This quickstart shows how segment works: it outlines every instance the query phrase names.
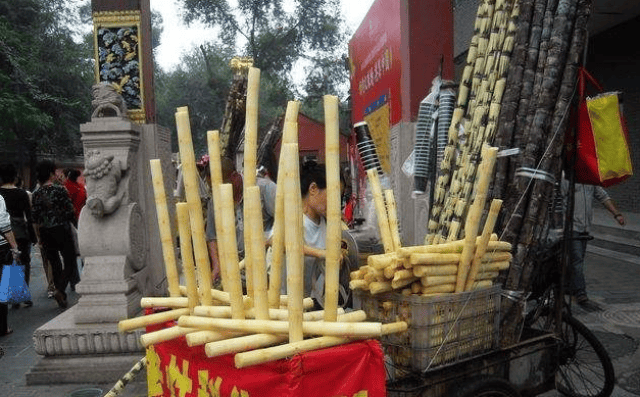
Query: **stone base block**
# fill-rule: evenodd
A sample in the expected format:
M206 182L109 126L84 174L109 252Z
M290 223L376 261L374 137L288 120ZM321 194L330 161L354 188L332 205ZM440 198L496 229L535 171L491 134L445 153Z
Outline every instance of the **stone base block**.
M89 355L116 354L141 354L144 350L139 341L139 337L144 333L143 329L128 333L120 333L117 329L117 323L76 324L74 320L77 308L74 306L34 331L34 341L36 354L47 356Z
M137 354L111 355L43 357L26 375L26 385L33 385L70 384L76 383L81 384L114 384L125 374L143 357L143 353ZM141 371L133 381L142 383L146 382L146 371Z

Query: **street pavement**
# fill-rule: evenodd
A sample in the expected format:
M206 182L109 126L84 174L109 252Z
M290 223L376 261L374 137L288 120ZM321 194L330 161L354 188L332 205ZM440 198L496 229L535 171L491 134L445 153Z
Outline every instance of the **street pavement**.
M640 396L640 287L640 257L589 245L585 263L589 297L603 309L598 312L588 312L576 306L573 314L591 329L603 344L611 357L616 371L616 386L612 395L616 397L629 397ZM0 338L0 397L101 397L114 386L116 379L110 384L79 384L26 386L25 375L40 358L34 350L32 335L37 328L61 313L55 301L47 298L45 277L42 268L39 253L33 250L31 288L34 305L29 308L9 309L9 326L15 331L11 335ZM134 381L127 386L121 396L128 397L146 397L145 375L143 371ZM625 214L628 222L627 230L640 231L640 214ZM69 291L69 306L76 304L79 297L76 293ZM607 216L599 212L595 217L603 222L610 222ZM552 391L542 395L546 397L558 396L558 392Z

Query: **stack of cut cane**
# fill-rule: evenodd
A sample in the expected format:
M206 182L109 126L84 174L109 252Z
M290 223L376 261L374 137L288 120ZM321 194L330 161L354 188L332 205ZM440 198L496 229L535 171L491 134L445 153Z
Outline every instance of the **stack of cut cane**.
M219 131L208 131L208 140L212 187L223 291L211 289L211 272L205 239L201 205L197 188L197 177L187 108L178 108L176 119L187 201L176 205L184 285L180 286L160 161L151 159L151 170L170 297L141 299L141 307L171 309L153 314L121 321L118 328L123 332L176 320L178 324L141 336L141 343L146 346L184 336L189 346L203 346L208 358L235 352L235 365L239 368L288 357L301 352L343 344L357 339L374 338L408 329L405 322L390 323L366 322L366 314L362 311L345 312L338 308L338 278L341 259L341 234L338 113L338 98L325 95L327 203L326 271L325 311L304 312L314 306L310 298L303 299L303 237L301 195L299 183L297 118L298 102L289 102L285 119L276 196L276 214L273 230L271 271L268 283L259 188L255 181L259 82L260 70L251 67L248 76L244 162L245 267L247 295L243 295L235 233L235 222L232 185L222 183ZM288 295L280 295L282 267L286 255Z
M450 241L441 244L406 247L401 247L394 199L392 190L386 191L383 199L377 173L373 170L368 170L368 176L376 206L381 238L385 250L384 254L368 256L366 265L351 273L350 289L363 289L374 295L399 289L403 295L418 294L424 296L434 296L449 293L454 293L491 287L499 271L507 269L512 258L510 243L498 241L493 231L502 202L500 199L492 201L481 235L478 236L480 222L487 197L487 192L496 158L497 149L485 145L482 151L482 160L478 170L478 177L474 191L474 200L466 215L464 230L464 239L455 241L453 236L457 236L460 222L454 219L449 230L455 230Z

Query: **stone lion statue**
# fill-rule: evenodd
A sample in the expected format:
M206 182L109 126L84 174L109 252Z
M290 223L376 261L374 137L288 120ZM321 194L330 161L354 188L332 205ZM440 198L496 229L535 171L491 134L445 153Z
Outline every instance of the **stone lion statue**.
M92 107L93 109L92 118L101 117L127 117L127 108L124 99L118 92L114 86L105 82L103 82L92 86Z
M85 162L85 176L88 196L86 204L94 217L99 218L114 212L119 208L124 196L125 189L119 186L122 178L122 171L119 160L115 159L113 155L104 155L97 151L90 151Z

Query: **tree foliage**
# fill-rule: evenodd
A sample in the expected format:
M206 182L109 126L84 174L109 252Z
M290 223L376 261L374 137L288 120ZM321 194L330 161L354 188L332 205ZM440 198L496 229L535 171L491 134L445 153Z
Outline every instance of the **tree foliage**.
M93 72L90 48L73 40L74 34L67 26L78 26L71 24L66 2L62 0L51 1L43 0L0 0L0 139L4 144L14 147L18 159L28 158L33 164L37 152L47 152L57 155L73 155L82 153L79 130L80 123L87 121L90 114L90 88L93 77Z
M228 0L183 0L184 18L187 23L198 21L219 29L220 44L231 49L238 55L253 57L255 66L261 70L261 107L263 94L267 101L265 110L268 115L277 113L278 108L286 106L286 102L296 97L303 100L304 111L317 115L322 112L321 100L319 105L318 98L325 94L330 94L345 98L348 76L343 60L346 53L347 32L341 11L340 0L292 0L293 9L286 9L284 0L238 0L235 8ZM302 65L304 78L302 82L294 82L293 72Z

